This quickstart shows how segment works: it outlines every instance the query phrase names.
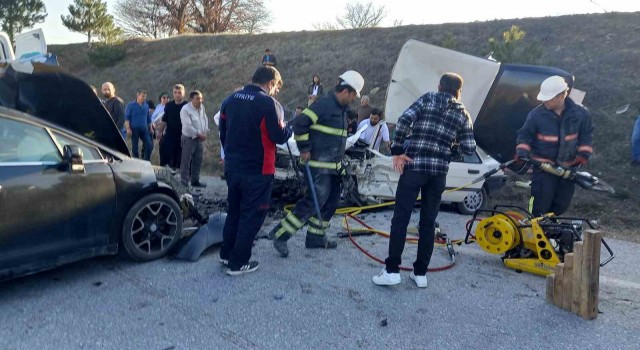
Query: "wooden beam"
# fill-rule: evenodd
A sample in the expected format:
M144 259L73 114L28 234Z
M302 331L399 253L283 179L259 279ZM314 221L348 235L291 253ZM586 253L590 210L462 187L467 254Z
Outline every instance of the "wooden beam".
M546 276L546 302L553 305L554 303L554 295L555 275L551 274Z
M576 314L578 314L580 309L580 291L582 275L583 242L582 241L574 243L573 258L572 298L571 311Z
M564 263L558 263L554 268L554 272L555 276L554 281L553 304L561 308L563 304L563 290L564 268Z
M602 236L600 231L592 230L584 230L583 235L584 242L583 251L584 259L583 259L581 288L580 297L581 304L579 313L581 317L588 320L595 319L598 314L599 273L600 253L601 238Z
M563 287L563 297L562 308L566 310L570 311L572 310L573 286L573 261L574 257L573 253L569 253L564 255Z

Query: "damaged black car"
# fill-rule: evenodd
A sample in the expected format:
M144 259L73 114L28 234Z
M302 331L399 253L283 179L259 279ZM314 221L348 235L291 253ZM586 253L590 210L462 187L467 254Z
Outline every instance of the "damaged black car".
M128 148L110 116L89 86L81 80L50 67L42 67L41 72L21 73L8 66L0 70L0 281L33 273L91 257L121 253L139 261L150 261L167 255L183 236L183 221L193 207L193 198L168 169L151 166L149 162L131 158Z

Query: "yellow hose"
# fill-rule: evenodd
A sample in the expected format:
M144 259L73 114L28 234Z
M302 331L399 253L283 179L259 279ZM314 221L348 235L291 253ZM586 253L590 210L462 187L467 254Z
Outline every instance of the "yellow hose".
M338 208L334 214L345 215L342 221L342 226L345 230L347 227L346 222L347 218L346 215L357 215L364 211L374 209L390 206L395 204L395 200L382 203L359 207L348 207ZM351 229L351 232L371 232L388 238L391 235L387 232L375 229L362 228L358 229ZM475 182L471 182L456 188L444 191L443 193L448 193L461 190L473 184ZM288 215L295 204L289 204L283 208ZM464 240L456 240L451 242L454 244L458 244ZM415 239L408 239L407 241L415 243L417 242L417 238ZM446 244L437 244L435 245L443 246ZM415 200L419 201L421 198L419 197Z

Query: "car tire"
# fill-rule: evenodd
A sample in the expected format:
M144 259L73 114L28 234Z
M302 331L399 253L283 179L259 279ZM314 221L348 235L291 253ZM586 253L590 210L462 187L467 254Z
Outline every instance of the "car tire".
M484 208L487 202L488 198L487 192L483 186L480 191L475 192L471 192L466 196L462 202L457 203L458 211L462 214L469 215L473 214L476 210Z
M125 254L135 261L151 261L163 257L171 250L181 237L183 218L180 206L173 198L164 194L151 194L142 198L130 208L124 221L121 239Z

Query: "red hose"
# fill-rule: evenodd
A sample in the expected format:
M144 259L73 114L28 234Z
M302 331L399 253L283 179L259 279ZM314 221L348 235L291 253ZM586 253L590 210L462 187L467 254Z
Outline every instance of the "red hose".
M353 238L349 227L348 218L350 218L354 220L366 228L374 232L378 233L379 231L371 227L356 217L350 214L345 215L345 220L347 232L350 240L360 251L373 260L379 263L384 264L385 262L381 259L375 256L369 252L357 243ZM427 269L428 272L437 272L446 270L451 268L455 265L455 261L453 261L449 264L444 266L432 268ZM407 271L411 271L414 269L412 267L408 267L400 266L400 270ZM447 241L441 240L435 240L436 243L444 244ZM415 239L411 239L413 241L417 241ZM410 239L406 239L409 241Z

